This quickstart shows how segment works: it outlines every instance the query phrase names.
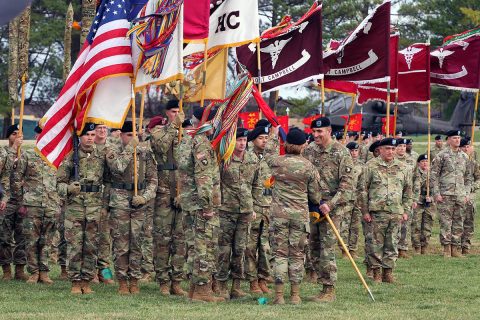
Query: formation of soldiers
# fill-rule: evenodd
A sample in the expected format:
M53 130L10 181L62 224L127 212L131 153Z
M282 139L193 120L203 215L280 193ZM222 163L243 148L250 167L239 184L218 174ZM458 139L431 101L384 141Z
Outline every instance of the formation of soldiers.
M0 261L3 271L3 280L17 279L32 283L50 284L49 249L56 246L61 270L60 279L71 280L71 294L92 294L91 283L113 284L112 266L120 295L139 294L141 281L150 281L153 273L162 295L184 296L193 301L216 302L246 297L240 283L247 280L251 295L269 294L269 284L275 284L274 304L284 304L284 284L290 282L290 303L301 304L300 286L304 278L321 285L320 292L309 299L316 302L330 302L336 299L337 266L335 253L339 242L324 216L329 215L341 233L351 255L357 257L360 224L364 235L366 275L376 282L395 282L393 272L397 258L408 257L410 241L416 254L426 254L437 209L440 223L440 239L445 257L460 257L469 253L474 224L475 194L480 182L480 170L472 147L459 130L448 131L445 148L441 136L436 137L431 153L433 159L431 168L426 154L418 155L412 149L412 142L398 135L394 138L383 138L380 133L350 134L344 139L335 138L328 118L322 117L311 122L311 136L296 128L290 128L283 146L286 155L280 155L279 129L260 119L253 130L237 128L235 145L230 161L220 163L209 139L214 130L212 122L216 110L195 109L192 118L185 120L175 99L167 103L165 115L153 117L145 131L135 135L132 122L126 121L121 129L109 129L103 124L86 123L78 139L78 151L67 156L56 172L32 149L21 148L23 140L17 126L11 126L6 133L10 144L0 150L0 179L3 189L0 202ZM180 284L187 279L190 285L187 293ZM58 243L52 244L55 233L59 233ZM34 131L41 133L41 123Z

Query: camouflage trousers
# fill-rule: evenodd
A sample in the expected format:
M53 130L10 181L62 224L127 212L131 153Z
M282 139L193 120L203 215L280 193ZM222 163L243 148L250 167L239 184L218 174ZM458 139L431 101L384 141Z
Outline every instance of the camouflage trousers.
M372 217L373 243L373 251L369 257L369 263L372 269L384 268L385 269L392 269L395 267L395 263L398 257L398 234L400 226L401 215L382 211L376 211L370 213Z
M142 273L150 273L154 271L153 254L153 220L155 200L151 200L148 204L145 211L145 219L142 227L140 239L141 238L142 255L141 268Z
M306 242L304 248L305 256L305 260L304 267L307 272L311 271L315 271L315 270L311 256L311 252L309 243L309 239L307 237Z
M398 249L401 250L408 251L409 245L409 241L411 238L411 232L412 228L411 227L413 223L412 218L413 214L411 210L409 213L409 220L405 221L402 220L400 228L399 227L397 238L398 236Z
M284 283L288 281L293 284L299 284L302 282L304 273L305 245L306 239L308 238L309 226L308 222L292 219L276 218L275 216L272 220L273 234L272 249L275 253L274 272L275 284Z
M335 251L337 243L336 237L331 227L326 219L314 224L310 222L310 238L309 236L312 262L317 273L318 277L318 284L335 286L337 279L337 267L335 255ZM330 215L338 230L339 221L343 217L344 207L336 207Z
M227 281L230 273L233 279L245 279L244 268L244 259L247 240L248 239L249 225L252 215L251 213L237 213L222 211L219 212L220 221L220 231L218 243L219 249L218 259L217 261L218 271L215 278L220 281Z
M23 218L18 215L17 212L19 205L8 202L5 211L0 213L0 265L9 265L13 263L15 265L26 265L25 242L25 238L23 226Z
M370 267L371 267L371 265L369 261L369 257L374 254L373 253L373 224L368 222L366 222L362 217L361 221L362 225L362 229L365 243L364 248L365 255L364 264Z
M140 279L142 275L141 272L141 261L142 257L141 240L140 236L145 216L145 208L135 209L128 209L110 208L110 217L112 244L113 258L116 278L119 280Z
M360 211L352 205L345 208L345 214L342 219L340 223L340 232L341 236L345 243L349 251L356 251L358 242L359 232L359 226L361 215Z
M98 236L97 259L97 269L100 270L105 269L110 267L111 251L111 240L109 214L108 210L105 209L100 212L100 218L98 222Z
M257 279L265 279L269 277L271 272L270 263L269 259L271 255L268 231L269 226L268 222L269 212L269 208L258 207L254 207L254 211L258 214L255 220L251 222L249 235L245 253L245 272L247 281L252 281Z
M462 239L461 244L462 242L462 248L470 249L471 245L471 240L473 236L474 232L474 228L475 210L476 212L475 205L475 198L473 198L470 202L465 205L465 210L463 230Z
M153 218L153 251L154 263L156 274L156 280L160 283L164 283L170 281L182 281L184 278L184 267L186 251L185 240L185 233L183 227L183 212L172 208L170 195L157 193L155 205L155 210Z
M459 247L461 246L461 240L463 232L463 228L465 209L464 199L454 196L443 196L443 202L438 202L437 205L438 210L440 219L440 243L443 245L451 245Z
M53 249L57 250L58 258L57 263L61 266L67 266L67 241L65 235L65 225L64 227L65 219L65 209L61 208L56 218L56 222L55 226L56 226L55 234L53 242Z
M65 209L65 219L64 223L65 229L65 237L67 241L68 263L67 267L69 279L73 281L78 281L82 280L91 281L94 277L97 271L97 251L100 231L99 224L101 207L84 207L72 206Z
M195 248L194 249L195 241L195 230L194 232L195 224L195 212L184 211L183 227L184 231L185 239L185 245L186 249L185 256L184 273L186 278L189 279L191 278L193 271L193 263Z
M49 271L48 263L49 253L51 246L55 228L55 218L57 211L50 208L46 208L27 206L27 214L23 221L25 240L25 249L27 260L27 271L32 274L41 271Z
M194 240L193 245L193 254L188 253L191 264L191 278L194 284L199 285L203 285L209 282L211 278L216 272L215 259L218 254L218 250L214 247L218 247L219 223L219 219L215 216L208 220L203 217L202 211L198 210L198 211L188 213L185 215L189 218L187 223L193 223L193 236ZM191 249L190 244L186 244L189 246L189 252ZM188 235L188 241L190 241L190 235ZM190 259L190 255L192 255L193 259Z
M423 247L428 245L432 232L434 218L435 208L433 202L428 208L423 204L417 204L417 208L413 210L412 225L412 247L417 248Z

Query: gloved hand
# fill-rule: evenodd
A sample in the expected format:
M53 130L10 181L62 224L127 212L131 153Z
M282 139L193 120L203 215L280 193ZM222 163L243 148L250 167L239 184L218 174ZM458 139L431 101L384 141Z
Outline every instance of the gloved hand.
M133 196L131 203L133 207L138 207L146 204L146 199L142 196Z
M78 181L74 181L68 185L67 190L69 195L78 195L80 193L81 189L80 183Z
M133 136L129 143L129 145L130 145L134 148L136 148L139 144L139 139L136 135L134 138Z
M19 211L17 211L20 217L25 218L27 215L27 211L28 213L27 207L23 206L22 206L17 210Z
M182 112L178 112L173 121L173 125L177 128L179 128L181 127L183 122L185 119L185 114Z

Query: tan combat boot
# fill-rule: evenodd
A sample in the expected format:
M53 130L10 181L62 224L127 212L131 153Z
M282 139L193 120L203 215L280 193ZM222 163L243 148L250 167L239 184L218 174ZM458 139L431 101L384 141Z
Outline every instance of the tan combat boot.
M336 300L335 288L331 285L323 285L323 288L319 295L311 298L308 300L315 302L332 302Z
M227 300L231 299L230 298L230 295L228 289L228 285L227 281L218 281L218 296L222 297Z
M358 257L358 256L355 250L349 250L349 252L351 256L353 259L357 259Z
M407 250L403 250L399 249L398 252L399 252L398 257L399 258L408 259L410 258L407 252Z
M242 289L241 291L240 283L241 285L241 280L239 279L233 279L232 284L232 286L230 294L230 299L237 299L242 298L247 296L247 292L246 294Z
M25 273L24 269L25 265L15 265L15 277L14 275L15 280L19 280L24 281L28 280L28 276Z
M38 283L39 279L39 274L37 271L36 273L32 273L28 279L27 279L26 283L30 284L34 284Z
M82 294L82 281L72 281L71 292L71 294Z
M462 254L462 252L460 246L451 246L451 256L457 258L465 258Z
M67 267L62 265L61 268L61 273L59 277L59 280L66 281L64 280L68 280L68 278Z
M140 289L138 283L138 279L131 279L130 282L129 290L131 294L138 294L140 293Z
M44 271L40 271L39 276L39 282L49 285L53 284L53 282L49 277L48 272Z
M259 287L262 292L266 294L270 294L271 293L267 285L267 281L263 279L259 279L258 281Z
M427 251L428 245L426 244L422 246L421 249L421 254L424 255L428 252Z
M292 304L297 305L301 303L300 292L300 285L298 284L291 284L291 294L290 301Z
M374 279L373 269L369 266L367 266L366 275L368 278L373 279Z
M3 275L2 280L4 281L8 281L12 280L12 274L11 267L8 263L8 265L2 265Z
M263 292L260 288L258 284L258 280L254 280L250 282L250 293L254 295L262 294Z
M129 295L130 293L128 286L127 280L121 279L123 280L118 280L119 286L118 293L121 295Z
M284 295L284 284L282 283L278 284L275 284L275 297L273 303L274 304L281 305L285 304Z
M214 297L210 292L209 287L211 290L211 286L207 283L206 284L200 285L195 285L191 300L195 302L217 302L217 298Z
M169 296L170 294L170 286L169 282L163 282L162 284L161 282L159 286L160 290L160 294L163 296Z
M469 253L469 249L467 248L462 248L462 254L464 255L468 255Z
M271 284L275 283L274 279L272 278L274 277L268 276L269 277L265 278L265 280L267 284Z
M81 283L81 289L84 295L85 294L90 294L94 293L90 286L90 281L83 280Z
M444 258L450 258L452 256L451 253L451 246L449 245L443 245L444 249L443 254Z
M395 278L393 276L393 269L389 268L390 269L386 269L384 268L383 270L382 281L386 283L395 283Z
M312 270L309 270L307 273L307 282L316 284L317 282L317 276L316 271Z
M224 302L226 301L224 297L222 297L216 296L212 289L212 287L209 283L207 286L207 294L213 297L215 301L213 302Z
M382 281L382 269L380 268L374 268L376 269L372 269L373 273L373 279L375 283L381 283Z
M421 247L414 247L414 250L416 254L421 254Z
M188 300L191 300L193 295L194 289L195 291L195 286L193 282L190 282L190 285L188 293Z
M187 292L186 292L181 288L180 283L179 281L172 281L171 285L170 294L178 296L186 296L187 294Z
M214 294L218 296L219 294L219 284L217 280L212 276L211 279L211 287Z

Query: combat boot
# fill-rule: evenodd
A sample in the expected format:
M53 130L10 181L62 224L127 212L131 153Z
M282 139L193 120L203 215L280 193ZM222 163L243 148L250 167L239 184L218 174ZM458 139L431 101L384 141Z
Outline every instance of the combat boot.
M414 247L415 253L417 254L421 254L421 248L419 247Z
M81 282L81 289L83 294L90 294L94 293L90 286L90 281L85 280Z
M269 275L266 279L265 277L265 280L267 284L271 284L275 283L274 279L270 276Z
M186 292L181 288L180 283L179 281L172 281L170 292L170 294L178 296L186 296L187 294L187 292Z
M462 254L464 255L468 255L469 253L469 249L467 248L462 248Z
M138 294L140 293L140 289L138 283L138 279L131 279L130 282L129 290L131 294Z
M370 266L367 266L366 275L368 278L373 279L374 279L373 270Z
M250 282L250 293L254 295L262 294L263 292L260 288L258 284L258 280L254 280Z
M28 276L25 274L24 269L25 265L15 265L15 280L19 280L24 281L28 280Z
M160 290L160 294L163 296L169 296L170 294L169 282L161 282L159 286Z
M2 280L4 281L8 281L12 280L12 274L11 267L8 263L8 265L2 265L3 275Z
M444 249L443 254L444 258L450 258L452 256L451 253L451 246L449 245L443 245Z
M195 291L195 286L193 282L190 282L190 285L188 293L188 300L191 300L193 295L194 289Z
M211 288L209 284L207 283L208 284L199 285L195 285L194 288L191 300L197 302L217 302L217 298L214 297L210 292L209 288Z
M227 281L218 281L219 286L218 287L218 296L222 297L227 300L230 299L230 295L228 289L228 285Z
M241 285L241 280L239 279L233 279L232 284L232 286L230 294L230 299L236 299L245 297L248 295L242 289L241 291L240 283Z
M121 279L123 280L118 280L119 286L118 293L121 295L129 295L130 293L128 286L127 280Z
M428 252L427 251L428 245L426 244L422 246L421 249L421 254L424 255Z
M353 259L357 259L358 257L357 253L355 253L357 252L353 250L349 250L349 252L351 256Z
M225 298L217 296L216 297L211 287L211 285L207 285L207 294L213 297L215 301L213 302L224 302L226 301Z
M38 282L39 280L39 274L37 271L36 273L32 273L28 279L27 279L26 283L30 284L34 284Z
M398 258L409 259L409 257L407 251L408 250L403 250L399 249L398 252L399 252L398 257Z
M307 282L316 284L317 282L317 274L315 270L309 270L307 274Z
M291 284L291 294L290 301L292 304L297 305L301 303L300 292L300 285L298 284Z
M311 298L308 300L315 302L332 302L336 300L335 288L331 285L323 285L323 288L319 295Z
M71 294L82 294L82 281L72 281Z
M271 293L267 285L267 284L266 280L262 279L259 279L258 281L259 287L262 292L266 294L270 294Z
M285 304L284 295L284 284L282 283L277 283L279 284L275 284L275 297L273 303L274 304L281 305Z
M94 277L91 282L95 284L99 284L100 283L98 275L98 273L95 273Z
M39 282L49 285L53 284L53 282L49 277L48 272L44 271L40 271L39 276Z
M373 279L375 283L381 283L382 281L382 276L381 272L382 272L381 268L374 268L376 269L372 269L373 273Z
M455 258L464 258L464 255L463 257L462 252L460 246L451 246L451 256Z
M61 269L61 273L59 277L60 278L58 279L63 281L68 279L68 275L66 266L63 266L62 264Z
M388 269L384 268L383 270L382 281L386 283L395 283L395 278L393 276L393 269L389 268Z
M212 276L211 279L211 285L213 293L218 296L219 294L219 285L217 280Z

